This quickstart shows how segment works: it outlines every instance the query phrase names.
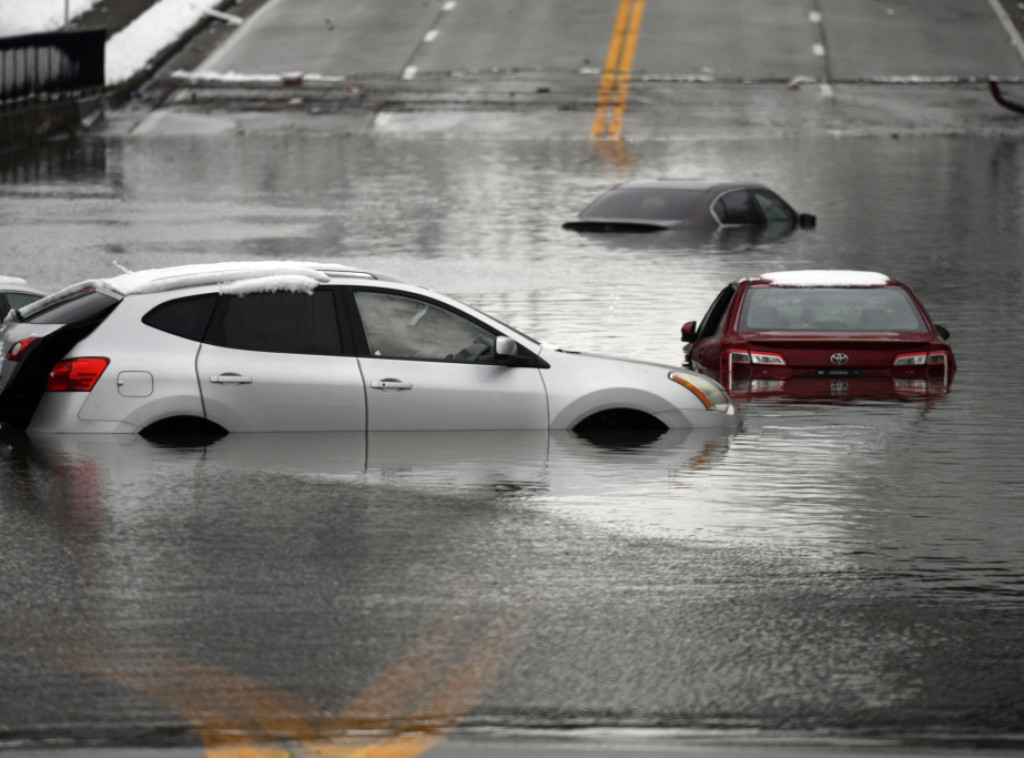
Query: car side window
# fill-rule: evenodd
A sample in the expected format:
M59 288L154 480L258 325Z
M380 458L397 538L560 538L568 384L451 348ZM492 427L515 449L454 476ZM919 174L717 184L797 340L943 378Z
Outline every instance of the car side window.
M154 308L143 316L142 322L149 326L171 334L195 341L202 341L218 298L217 294L207 294L168 301Z
M715 214L721 224L730 225L742 225L763 223L763 219L759 208L750 192L744 189L730 191L725 193L717 199L713 207Z
M772 192L765 190L754 190L753 195L763 214L765 219L768 223L779 222L795 223L796 219L794 212L779 196Z
M735 293L735 288L730 285L721 291L712 304L700 325L697 331L697 339L704 339L718 333L725 315Z
M342 339L334 294L331 289L317 289L311 294L286 292L254 293L242 296L228 295L220 297L218 307L204 342L234 349L278 353L325 355L343 355Z
M373 357L465 362L486 362L494 357L495 335L481 326L435 303L401 294L364 290L354 292L354 298L364 330L369 353Z
M30 293L10 292L6 296L8 303L8 307L17 309L37 300L41 297Z

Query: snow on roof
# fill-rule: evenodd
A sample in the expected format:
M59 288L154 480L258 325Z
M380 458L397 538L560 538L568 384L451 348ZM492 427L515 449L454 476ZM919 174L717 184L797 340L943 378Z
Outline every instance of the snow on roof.
M760 278L782 286L824 286L833 287L874 286L885 285L890 281L888 276L881 273L866 271L844 270L798 270L790 271L773 272L762 274Z
M86 280L64 288L23 307L19 311L23 319L43 310L71 295L90 289L112 292L123 296L156 293L197 286L220 285L220 291L226 294L242 295L260 292L311 292L320 284L330 281L329 273L337 274L350 273L358 275L363 273L358 269L338 264L285 261L258 261L196 264L131 272L107 279Z
M203 285L228 285L256 279L263 280L274 277L302 277L308 280L310 288L329 281L329 277L322 269L321 263L262 261L258 262L237 262L197 264L127 273L101 282L101 288L124 295L145 294ZM330 266L331 271L344 267Z
M222 285L220 289L222 294L243 296L249 294L276 292L284 292L308 294L312 294L319 282L315 279L305 275L298 274L287 275L267 276L243 279L229 284Z

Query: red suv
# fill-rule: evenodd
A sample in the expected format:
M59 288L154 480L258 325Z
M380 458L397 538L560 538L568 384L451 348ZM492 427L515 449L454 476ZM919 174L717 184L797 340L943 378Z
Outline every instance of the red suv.
M687 365L720 381L733 395L789 395L868 396L875 395L918 396L947 391L955 370L955 360L947 341L950 332L934 322L908 286L877 272L824 270L777 272L733 281L719 294L700 323L688 322L681 328Z

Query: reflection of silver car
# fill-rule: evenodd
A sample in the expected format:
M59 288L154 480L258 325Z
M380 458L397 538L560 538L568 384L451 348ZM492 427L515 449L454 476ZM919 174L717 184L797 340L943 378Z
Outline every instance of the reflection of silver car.
M734 426L737 420L732 402L718 383L693 372L668 366L571 353L548 346L452 299L425 288L347 267L319 263L212 264L152 270L74 285L20 310L0 331L0 422L43 432L296 431L354 431L592 429L608 425L659 429Z
M5 445L20 446L18 453L51 463L46 469L52 476L66 479L62 492L76 493L75 482L86 476L103 483L95 492L139 492L171 479L192 480L199 475L219 477L219 472L258 472L265 475L413 487L417 491L506 493L516 497L528 494L587 503L587 515L595 515L595 496L608 508L619 497L631 503L630 518L635 518L645 507L660 511L651 481L661 481L668 492L688 485L687 477L714 467L727 452L737 429L673 429L642 445L600 445L570 431L506 431L262 433L230 434L197 447L192 455L179 445L153 445L136 435L84 434L8 435L0 438ZM156 484L151 474L155 469L166 475ZM644 488L644 507L634 495ZM37 490L26 482L22 492L33 493ZM35 468L15 472L35 476Z
M43 293L29 287L23 278L0 276L0 320L13 308L19 308L41 298Z

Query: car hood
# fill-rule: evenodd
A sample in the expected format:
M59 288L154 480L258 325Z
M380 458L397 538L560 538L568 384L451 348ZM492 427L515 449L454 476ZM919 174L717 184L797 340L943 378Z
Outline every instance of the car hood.
M692 376L695 383L711 382L721 388L720 384L708 377L678 366L645 361L577 352L542 345L541 354L550 368L541 372L548 396L550 414L555 428L572 428L580 419L575 416L584 407L591 409L601 406L643 409L655 415L678 414L681 410L707 412L707 418L696 422L691 418L691 425L724 425L737 420L735 409L731 404L725 414L705 409L696 398L669 377L674 373Z
M637 359L593 353L565 348L542 342L538 354L543 356L549 362L560 362L564 361L630 365L661 369L667 371L688 371L680 367L653 361L648 361Z

